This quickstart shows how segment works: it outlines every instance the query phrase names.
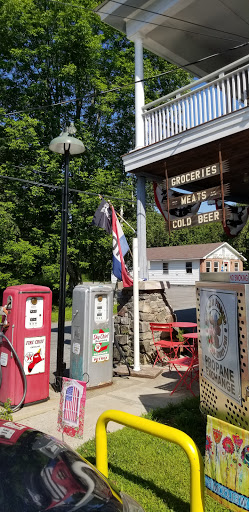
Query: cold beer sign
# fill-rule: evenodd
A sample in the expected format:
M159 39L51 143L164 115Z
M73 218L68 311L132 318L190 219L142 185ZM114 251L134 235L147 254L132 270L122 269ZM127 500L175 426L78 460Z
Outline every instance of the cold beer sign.
M222 221L222 210L215 210L215 211L189 216L184 217L170 221L170 225L171 229L181 229L185 227L191 227L206 224L212 222L218 222ZM225 210L226 214L226 219L229 215L229 214L228 210Z

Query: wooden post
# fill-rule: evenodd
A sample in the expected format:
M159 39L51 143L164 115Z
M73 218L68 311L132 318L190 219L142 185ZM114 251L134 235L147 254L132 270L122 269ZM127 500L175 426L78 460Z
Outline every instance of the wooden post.
M221 192L222 206L222 221L224 229L226 225L226 217L224 199L224 192L223 173L223 167L222 158L221 147L221 143L219 143L219 157L220 175Z
M168 220L168 224L169 238L170 236L170 217L169 200L169 195L168 178L168 174L166 161L166 159L164 163L165 173L166 183L167 201L167 206Z

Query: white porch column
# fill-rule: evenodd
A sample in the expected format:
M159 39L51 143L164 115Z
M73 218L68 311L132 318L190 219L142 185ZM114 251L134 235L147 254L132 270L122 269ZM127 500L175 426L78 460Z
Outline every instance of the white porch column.
M143 147L144 145L144 131L142 113L142 108L144 105L144 85L143 78L144 80L143 67L143 42L141 37L137 37L134 42L135 46L135 138L135 144L136 148Z
M142 279L148 279L147 261L146 250L146 204L145 181L145 177L138 177L137 182L137 228L138 250L138 255L139 277Z
M143 80L144 76L143 71L143 43L141 37L137 37L134 42L135 46L135 136L136 134L135 143L137 149L144 146L144 128L142 114L142 108L144 105L144 84ZM143 279L148 279L146 248L146 205L145 182L145 177L138 177L137 184L137 227L138 249L138 257L139 277Z

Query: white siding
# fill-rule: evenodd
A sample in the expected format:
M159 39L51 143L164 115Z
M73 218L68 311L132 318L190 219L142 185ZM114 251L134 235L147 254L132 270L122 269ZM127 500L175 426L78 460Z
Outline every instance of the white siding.
M192 273L186 273L186 261L184 260L177 260L168 262L169 268L168 274L163 274L163 261L151 261L150 264L149 276L149 280L168 281L173 285L194 285L196 281L199 281L200 277L200 260L193 260L192 263Z

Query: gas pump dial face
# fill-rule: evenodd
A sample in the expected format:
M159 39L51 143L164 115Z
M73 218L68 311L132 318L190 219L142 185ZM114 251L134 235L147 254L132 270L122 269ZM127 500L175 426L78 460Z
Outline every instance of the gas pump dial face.
M94 318L95 322L103 322L107 320L108 311L107 310L107 295L97 295L95 296L94 309Z
M28 329L39 328L43 326L43 298L41 297L28 297L26 301L25 323L25 328Z

